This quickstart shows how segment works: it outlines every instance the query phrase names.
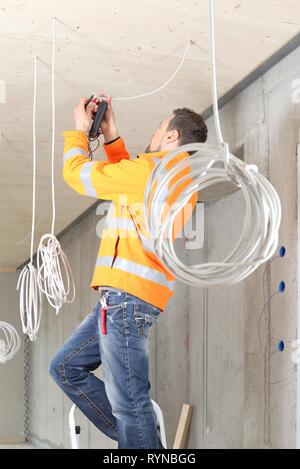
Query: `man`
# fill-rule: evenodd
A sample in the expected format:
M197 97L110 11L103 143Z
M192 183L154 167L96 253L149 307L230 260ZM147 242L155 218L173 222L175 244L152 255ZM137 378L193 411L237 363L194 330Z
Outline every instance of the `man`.
M175 278L158 259L153 248L153 240L146 231L143 205L145 188L152 169L166 154L180 145L193 142L206 142L207 128L201 116L186 108L174 110L153 133L151 140L144 153L132 160L128 153L123 140L118 134L110 97L103 94L109 104L102 125L104 140L103 149L109 161L89 161L87 134L99 102L93 101L85 108L87 100L82 98L74 110L75 130L64 132L65 143L64 154L64 180L75 190L81 194L112 201L106 220L91 286L100 292L100 302L78 327L52 360L49 370L56 382L85 415L106 435L118 441L118 448L158 448L158 439L155 415L149 394L150 384L148 379L149 355L148 333L152 325L163 311L174 291ZM104 381L97 378L93 373L102 363L104 371ZM197 198L195 194L189 201L194 208ZM189 154L183 153L174 159L184 158ZM179 234L173 229L173 240ZM187 182L178 188L184 189ZM172 185L179 179L174 178Z

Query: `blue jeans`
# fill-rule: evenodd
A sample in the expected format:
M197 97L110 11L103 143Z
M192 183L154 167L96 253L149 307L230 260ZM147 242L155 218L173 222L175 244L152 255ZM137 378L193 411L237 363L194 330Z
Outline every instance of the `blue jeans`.
M104 290L99 294L106 303L106 332L102 327L100 314L101 306L100 301L94 309L81 323L51 361L49 369L50 374L65 393L78 407L96 427L109 437L118 441L118 448L158 448L158 440L156 422L156 418L149 394L150 386L148 375L149 367L149 331L152 325L157 319L161 310L126 292ZM104 382L91 373L103 364Z

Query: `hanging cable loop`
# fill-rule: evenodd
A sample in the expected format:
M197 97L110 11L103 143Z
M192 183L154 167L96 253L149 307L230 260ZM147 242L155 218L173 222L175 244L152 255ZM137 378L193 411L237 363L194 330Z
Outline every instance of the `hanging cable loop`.
M54 235L55 219L56 214L55 199L54 168L55 142L55 58L56 36L56 19L54 16L52 26L52 84L51 88L52 92L52 134L51 157L51 184L52 206L52 214L51 233L43 235L38 246L37 257L37 265L38 273L37 280L40 288L44 293L50 305L55 309L57 314L64 303L69 302L73 302L75 298L75 285L71 267L66 256L63 251L61 245Z
M38 282L40 288L45 295L50 305L55 309L57 314L64 303L70 303L74 301L75 295L75 285L72 273L71 267L66 256L63 251L59 242L56 237L50 234L45 234L41 239L39 244L37 256Z
M34 81L33 104L33 118L32 122L33 134L33 177L32 215L31 235L30 256L30 261L22 270L19 276L17 284L17 290L19 290L19 301L20 315L23 333L27 335L31 341L35 341L39 329L42 312L42 300L40 291L38 285L37 278L38 274L36 269L33 264L33 255L34 239L35 221L36 199L36 108L37 86L37 58L35 55L34 60Z
M14 327L8 323L0 320L0 363L5 363L16 355L20 349L21 341L18 333Z
M38 273L34 265L30 261L22 270L18 279L17 288L20 292L20 314L23 333L27 335L31 341L35 341L39 330L42 312L42 298L37 279Z

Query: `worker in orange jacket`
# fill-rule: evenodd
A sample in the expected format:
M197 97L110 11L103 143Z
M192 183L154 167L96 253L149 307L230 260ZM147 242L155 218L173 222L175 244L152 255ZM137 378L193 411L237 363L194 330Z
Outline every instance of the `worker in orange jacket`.
M205 142L207 137L207 128L202 116L187 108L177 109L160 123L159 127L153 132L151 140L145 151L133 159L129 154L123 140L118 133L110 97L102 93L108 104L101 128L104 136L103 149L108 161L88 161L88 132L100 101L93 101L86 107L87 100L83 97L74 109L75 130L64 131L64 165L63 176L68 185L80 194L111 201L96 261L91 287L99 292L99 301L94 309L78 327L52 360L49 369L50 373L60 387L91 421L105 434L118 442L118 448L159 448L156 418L150 398L149 367L149 330L164 310L174 292L175 278L166 268L156 255L151 234L147 232L145 221L144 194L148 179L154 167L169 152L186 143ZM187 218L184 213L191 215L192 210L180 213L174 223L173 240L178 236ZM186 179L175 191L169 191L170 187L166 188L167 203L171 205L190 180ZM102 364L104 371L104 380L100 380L92 372ZM174 184L190 170L188 166L173 178L170 185ZM183 151L169 163L168 170L179 160L189 155ZM187 203L193 209L198 198L195 193Z

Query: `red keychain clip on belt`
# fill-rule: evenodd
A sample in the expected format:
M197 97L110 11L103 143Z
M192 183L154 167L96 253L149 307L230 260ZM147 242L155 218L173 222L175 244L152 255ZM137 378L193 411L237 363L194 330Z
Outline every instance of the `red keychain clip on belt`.
M103 302L102 297L100 300L102 305L101 308L101 330L102 334L106 335L107 334L106 319L106 310L104 300Z
M106 309L103 307L101 307L101 330L102 334L107 334L106 321Z

